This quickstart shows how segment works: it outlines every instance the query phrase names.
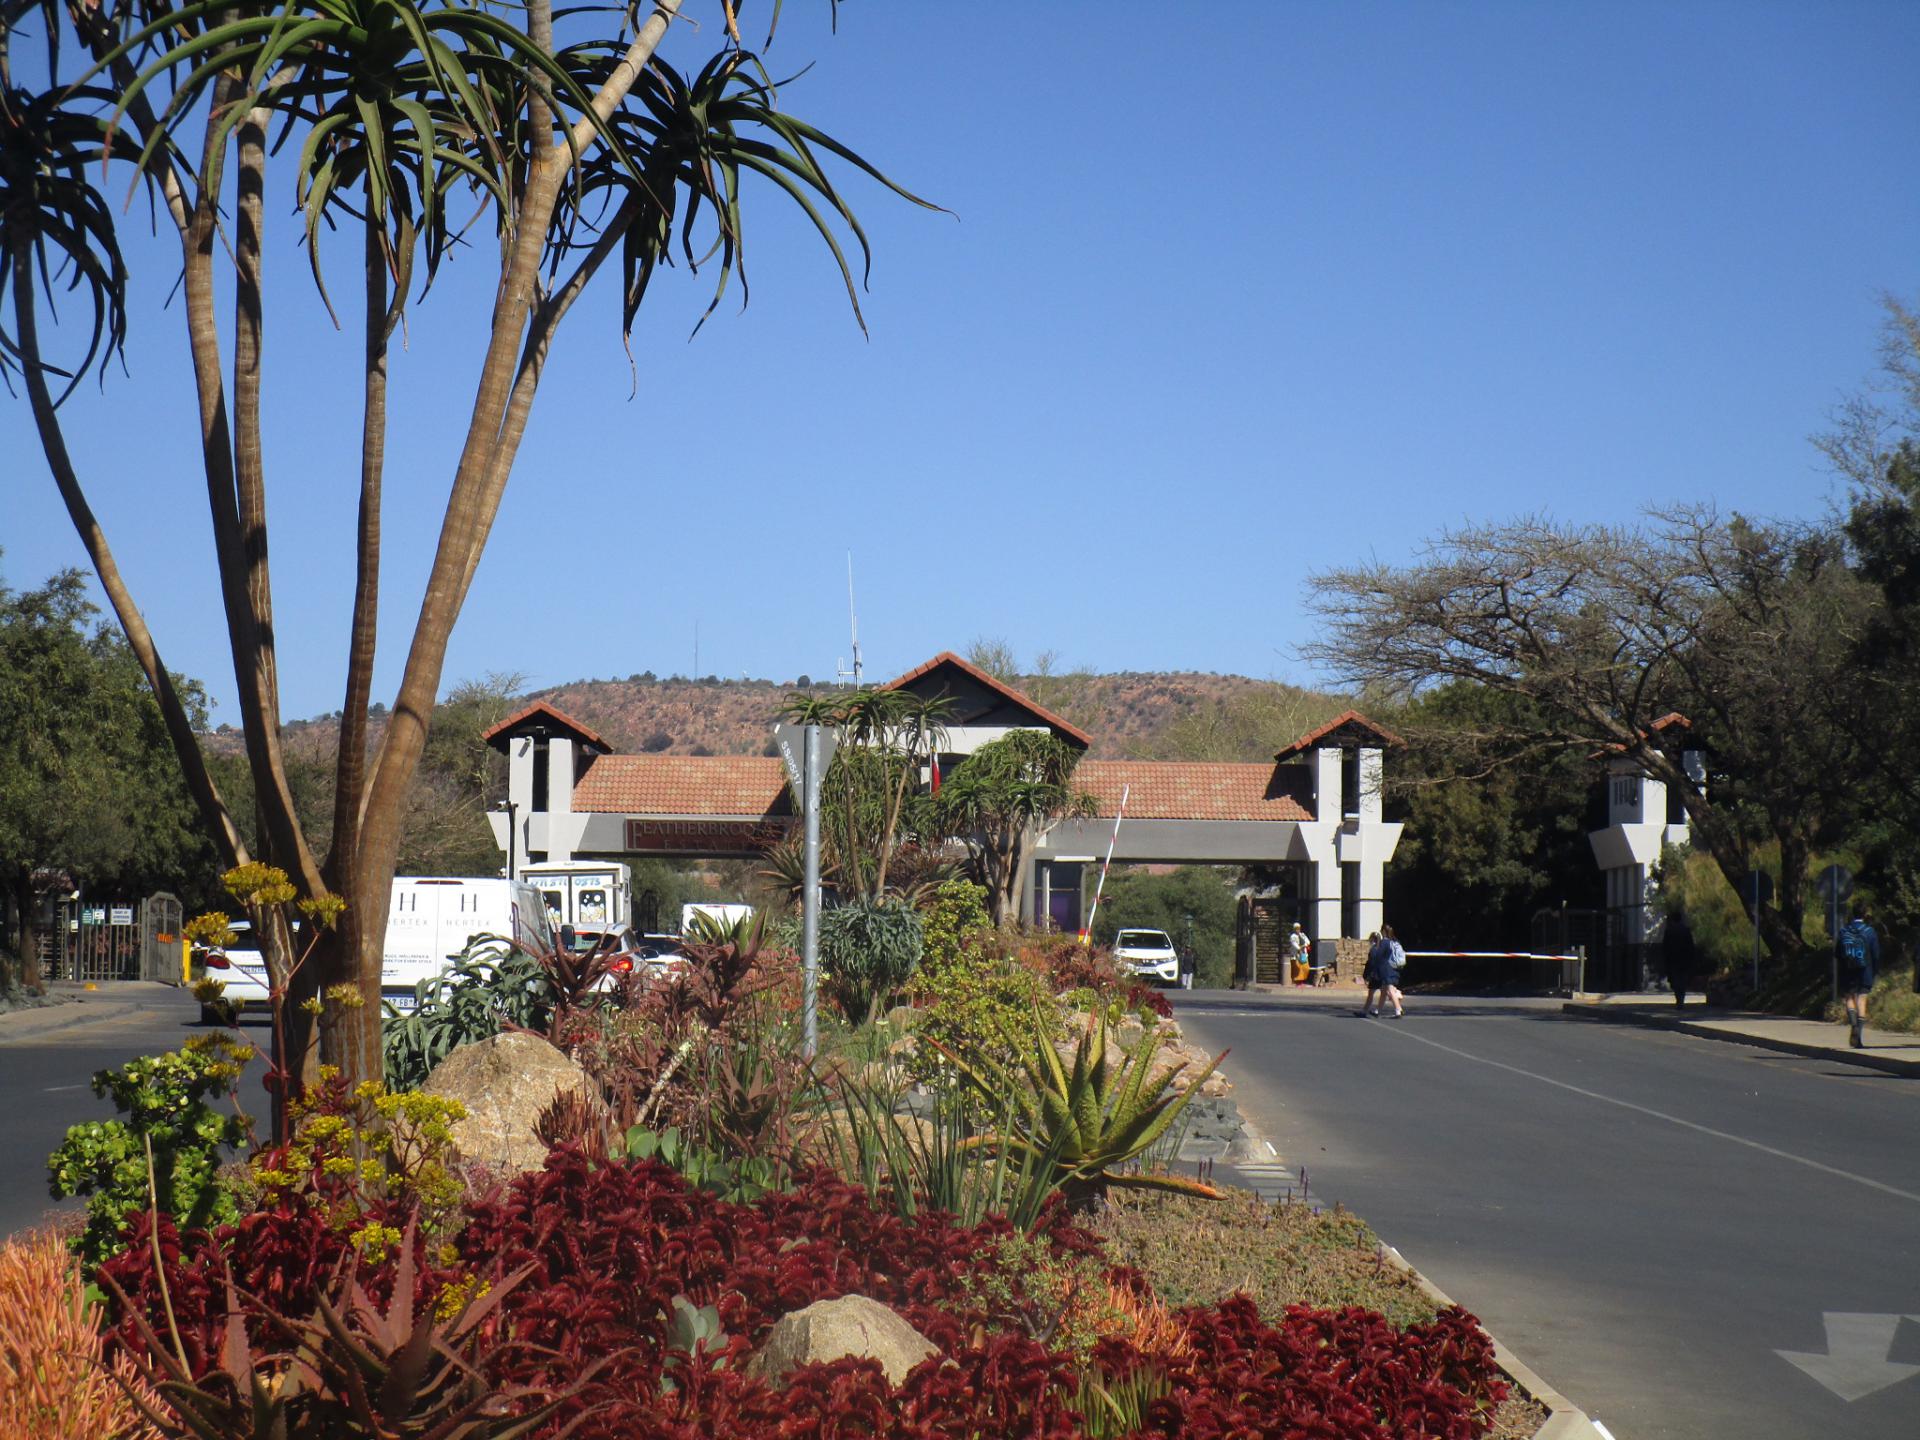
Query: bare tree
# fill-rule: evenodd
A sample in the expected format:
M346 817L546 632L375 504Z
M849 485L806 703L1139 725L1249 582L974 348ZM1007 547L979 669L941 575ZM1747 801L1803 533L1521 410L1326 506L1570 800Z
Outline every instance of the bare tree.
M1413 693L1460 681L1525 699L1536 722L1523 727L1491 722L1470 738L1488 763L1512 763L1569 749L1627 755L1682 797L1695 839L1733 884L1745 877L1763 838L1780 843L1778 909L1762 911L1763 938L1776 956L1799 950L1809 854L1844 827L1862 774L1858 729L1845 711L1852 648L1875 604L1869 590L1848 570L1837 534L1823 528L1723 520L1711 507L1683 506L1652 514L1644 527L1567 526L1539 517L1448 532L1405 568L1378 563L1315 575L1312 600L1325 629L1305 653L1346 684ZM1709 781L1697 785L1684 767L1681 750L1697 747L1709 756ZM1690 722L1684 743L1659 722L1675 711Z

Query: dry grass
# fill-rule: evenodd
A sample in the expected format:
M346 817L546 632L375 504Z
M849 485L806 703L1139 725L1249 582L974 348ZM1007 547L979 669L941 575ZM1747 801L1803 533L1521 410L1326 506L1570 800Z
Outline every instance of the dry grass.
M144 1422L127 1395L131 1385L151 1396L122 1358L110 1367L101 1356L101 1313L88 1305L76 1261L54 1231L42 1229L0 1244L0 1436L55 1440L157 1440L160 1432Z
M1432 1320L1437 1306L1410 1274L1385 1256L1377 1238L1359 1218L1339 1208L1321 1209L1301 1203L1267 1205L1249 1191L1229 1190L1216 1202L1173 1195L1113 1190L1094 1224L1107 1238L1110 1257L1145 1273L1157 1295L1169 1305L1210 1304L1237 1292L1249 1295L1268 1319L1276 1321L1290 1304L1330 1307L1353 1305L1376 1310L1400 1327ZM1486 1440L1528 1440L1546 1419L1545 1410L1515 1390L1495 1413Z

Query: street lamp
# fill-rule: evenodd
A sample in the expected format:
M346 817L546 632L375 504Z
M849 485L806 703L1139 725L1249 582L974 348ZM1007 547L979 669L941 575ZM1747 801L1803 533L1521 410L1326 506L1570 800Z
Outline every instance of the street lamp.
M500 802L494 807L496 811L504 812L508 820L507 835L508 843L507 847L508 853L507 877L510 882L517 879L516 852L516 828L517 805L510 798Z

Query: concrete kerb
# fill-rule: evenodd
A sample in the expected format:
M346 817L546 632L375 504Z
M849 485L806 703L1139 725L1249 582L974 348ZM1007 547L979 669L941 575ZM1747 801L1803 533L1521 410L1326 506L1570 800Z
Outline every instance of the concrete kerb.
M1548 1418L1535 1433L1534 1440L1593 1440L1594 1436L1606 1434L1589 1416L1556 1390L1521 1360L1496 1336L1489 1331L1496 1361L1504 1373L1534 1401L1548 1411ZM1383 1243L1383 1250L1393 1263L1402 1268L1427 1296L1440 1306L1454 1306L1456 1302L1411 1264L1394 1247Z
M1717 1025L1610 1007L1586 1001L1569 1001L1562 1007L1565 1014L1587 1021L1629 1025L1669 1031L1705 1039L1750 1046L1810 1058L1830 1060L1901 1076L1920 1076L1920 1061L1874 1054L1872 1050L1856 1050L1844 1047L1813 1044L1754 1032L1729 1025Z

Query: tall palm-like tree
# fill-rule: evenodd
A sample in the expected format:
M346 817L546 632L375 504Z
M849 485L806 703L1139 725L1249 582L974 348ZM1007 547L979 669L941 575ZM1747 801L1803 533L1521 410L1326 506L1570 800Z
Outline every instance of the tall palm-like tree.
M23 378L50 469L160 702L189 784L229 864L260 858L287 871L300 900L335 892L349 902L345 921L297 973L276 917L260 927L270 963L287 982L296 1032L319 991L345 985L365 1003L332 1007L320 1054L357 1078L379 1074L378 988L387 899L408 789L420 760L450 638L502 499L558 327L613 252L623 256L622 314L629 327L651 273L677 243L689 265L717 255L721 287L743 256L743 176L757 175L815 219L850 290L852 275L833 223L866 244L820 156L877 174L853 152L785 114L723 0L720 54L687 81L654 54L684 0L648 0L635 10L555 12L550 0L505 7L471 0L228 0L65 0L39 4L50 43L42 86L14 85L7 46L32 7L13 0L0 10L0 200L14 320L0 361ZM180 245L181 286L214 548L258 813L254 854L205 769L187 717L105 540L59 430L58 405L77 377L119 348L126 329L127 267L99 184L117 166L148 187ZM364 344L356 572L331 847L320 855L300 828L282 756L262 408L267 375L269 181L285 177L314 279L332 309L322 256L336 227L357 232ZM391 716L375 747L367 726L379 596L389 341L401 318L476 224L498 241L498 273L464 441L452 464L446 511ZM61 369L45 353L36 300L71 281L91 298L93 322L79 365Z
M1094 799L1071 783L1081 752L1047 731L1016 730L985 745L961 762L944 784L933 806L932 823L935 833L963 841L969 849L979 881L988 888L994 924L1005 925L1014 915L1020 873L1030 837L1037 831L1066 818L1094 813Z

